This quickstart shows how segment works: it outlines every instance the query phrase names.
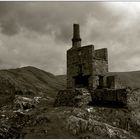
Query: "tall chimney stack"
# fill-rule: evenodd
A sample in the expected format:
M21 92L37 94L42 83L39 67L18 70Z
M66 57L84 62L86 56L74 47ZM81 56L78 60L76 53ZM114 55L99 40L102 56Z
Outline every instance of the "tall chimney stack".
M77 47L81 47L81 42L80 33L80 29L79 24L73 24L73 34L72 43L72 47L77 48Z

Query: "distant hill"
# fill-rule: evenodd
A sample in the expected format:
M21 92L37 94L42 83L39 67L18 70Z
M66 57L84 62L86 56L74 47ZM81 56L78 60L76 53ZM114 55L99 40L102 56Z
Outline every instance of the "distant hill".
M5 93L5 90L3 90L3 86L1 86L2 83L6 85L10 85L13 87L16 94L36 94L40 96L41 95L45 95L53 97L55 96L58 90L65 88L65 83L58 77L60 76L56 76L48 72L46 72L37 68L29 66L28 67L24 67L15 69L1 70L0 71L0 85L1 91L4 91ZM11 88L7 87L7 91ZM7 83L9 84L6 84Z
M108 75L117 75L122 82L124 84L129 87L134 88L140 88L140 71L132 71L128 72L109 72Z

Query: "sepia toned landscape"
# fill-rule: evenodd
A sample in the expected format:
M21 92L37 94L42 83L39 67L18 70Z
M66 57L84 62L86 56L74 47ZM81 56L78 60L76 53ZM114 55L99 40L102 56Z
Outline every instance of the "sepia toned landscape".
M131 2L127 2L126 5L122 2L118 3L114 2L39 2L0 2L0 68L0 138L3 139L136 139L140 138L140 69L139 64L140 60L139 35L139 26L138 28L139 18L138 13L140 12L139 7L140 3Z

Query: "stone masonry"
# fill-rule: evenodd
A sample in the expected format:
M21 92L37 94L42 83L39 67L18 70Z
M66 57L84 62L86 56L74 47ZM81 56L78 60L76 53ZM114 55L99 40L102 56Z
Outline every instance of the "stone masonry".
M103 77L105 76L108 71L108 59L107 48L100 49L96 50L94 49L94 45L90 45L81 47L81 42L79 26L78 24L74 24L73 29L72 49L71 47L67 52L67 87L68 89L73 88L84 87L92 89L98 88L96 87L100 86L100 87L104 86L104 81Z
M89 93L91 94L92 100L93 102L104 103L108 102L112 104L112 103L127 104L126 99L127 101L127 98L126 93L127 95L126 89L124 89L120 86L120 82L118 82L118 80L117 76L113 75L108 75L108 55L107 48L98 49L96 50L94 49L94 45L81 46L80 29L79 24L74 24L73 26L73 30L72 47L68 50L67 51L67 89L65 90L60 90L55 103L58 105L73 105L78 103L82 101L86 103L87 105L87 99L90 99L89 97ZM82 94L83 88L85 88L86 94L84 91L84 96L81 96ZM79 94L78 99L80 94L80 97L80 98L77 103L77 93ZM84 99L87 92L87 98L86 97L86 102ZM81 92L77 92L77 90L79 91Z

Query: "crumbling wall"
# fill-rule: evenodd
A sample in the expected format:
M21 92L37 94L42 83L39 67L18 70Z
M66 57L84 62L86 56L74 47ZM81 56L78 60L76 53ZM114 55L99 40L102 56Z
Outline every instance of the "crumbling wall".
M67 51L67 87L70 88L75 88L74 77L78 76L80 74L84 75L83 76L87 75L92 76L92 63L93 53L92 53L94 49L94 46L92 45L88 45L90 46L86 46L73 49L71 47L71 49ZM90 80L89 83L91 83Z
M94 56L95 56L93 60L93 75L105 75L108 71L108 57L107 48L103 48L101 49L95 50L94 52Z
M103 49L99 49L95 50L95 55L96 59L101 59L107 61L108 61L108 57L107 48L101 48Z
M81 74L84 76L89 76L88 82L89 84L89 86L87 87L91 88L96 89L99 83L98 79L99 80L98 76L105 76L105 75L108 71L108 59L107 50L106 48L95 50L93 45L87 45L89 46L85 46L77 48L73 48L73 47L67 51L67 88L75 88L75 81L74 77L79 76L77 75Z
M109 89L105 88L107 89L98 89L94 90L94 92L90 95L92 96L92 100L93 104L98 104L102 105L104 104L108 105L112 105L112 107L117 105L118 106L126 106L127 104L127 93L128 93L126 89Z
M109 75L111 76L106 76L106 86L107 88L116 89L126 88L126 85L120 80L119 76L115 75Z
M108 71L108 65L107 61L99 59L94 59L93 62L93 75L106 75L106 74Z

